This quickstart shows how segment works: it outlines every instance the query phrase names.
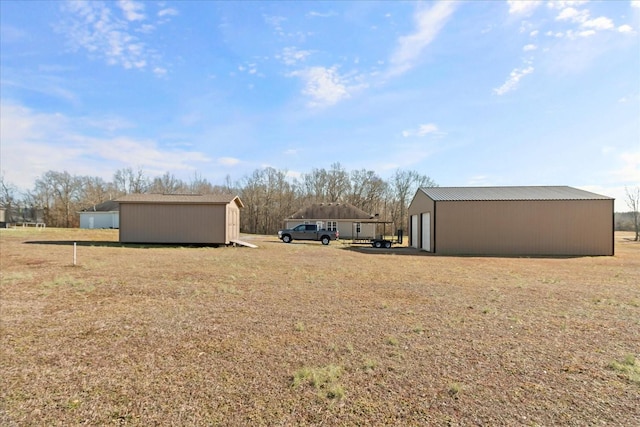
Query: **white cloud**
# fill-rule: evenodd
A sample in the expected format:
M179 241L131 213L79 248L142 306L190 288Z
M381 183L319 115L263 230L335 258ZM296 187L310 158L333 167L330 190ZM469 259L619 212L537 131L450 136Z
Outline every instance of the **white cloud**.
M604 17L599 17L595 19L589 20L582 23L582 27L591 28L597 30L605 30L610 29L615 27L611 19Z
M144 37L155 31L157 23L140 23L145 20L144 3L126 0L121 0L116 3L90 2L81 2L77 1L64 3L61 9L66 15L56 29L67 37L70 46L75 50L84 50L93 58L102 58L110 65L118 65L128 69L145 69L153 61L157 61L158 54L139 38ZM120 9L124 18L119 18L114 9L114 4Z
M547 6L551 9L564 9L569 7L578 6L583 4L588 3L588 0L550 0L547 4Z
M138 2L131 0L119 0L118 5L122 10L125 16L128 21L137 21L146 19L146 18L143 12L144 10L144 3Z
M342 76L338 73L337 67L328 68L324 67L311 67L303 70L296 71L289 74L291 76L298 77L303 79L305 86L302 92L312 98L308 105L312 107L323 107L333 105L344 99L349 98L350 94L347 85L346 78Z
M561 10L557 17L556 15L556 20L583 23L588 19L589 15L589 10L578 10L572 7L568 7Z
M444 135L444 132L440 132L436 124L431 123L426 124L421 124L417 129L405 130L402 133L403 137L407 138L408 137L414 137L412 136L422 137L426 136L430 134L439 135Z
M66 171L74 175L100 176L105 179L111 179L115 170L125 167L143 167L147 172L162 173L168 170L194 170L193 163L210 162L209 158L201 152L176 149L166 149L153 139L141 139L112 134L132 125L128 121L114 117L104 119L82 118L71 118L61 114L39 113L17 104L2 103L1 107L0 124L0 154L6 179L24 189L30 188L38 177L49 170Z
M176 16L179 14L177 10L172 8L164 8L166 9L162 9L157 13L158 17L171 16Z
M525 15L525 16L529 15L538 7L542 4L542 1L533 0L529 1L517 0L508 0L509 10L509 14L520 15Z
M509 77L502 86L494 89L494 93L501 96L517 88L519 82L525 75L530 74L535 70L532 66L528 66L527 68L521 69L516 68L511 72Z
M613 172L613 174L617 179L632 185L638 185L640 182L640 151L636 152L625 152L620 155L621 167Z
M632 0L631 3L631 7L638 8L640 8L640 0Z
M334 12L330 11L331 12L325 12L325 13L314 11L312 11L308 13L307 16L314 17L326 18L335 16L338 15Z
M292 66L297 64L297 63L305 61L307 57L311 54L311 51L305 50L300 50L294 47L287 47L283 49L281 54L276 56L280 60L287 65Z
M228 157L222 157L217 159L217 163L221 165L228 166L234 166L240 163L240 160L236 158Z
M628 25L625 24L618 27L618 32L623 33L634 33L634 31L632 27Z
M528 44L523 47L523 51L527 52L528 51L533 51L537 49L537 46L534 44Z
M390 68L387 75L393 76L401 74L412 68L415 64L424 48L432 42L447 22L457 6L457 2L447 1L441 1L427 9L422 8L418 10L414 16L416 23L416 32L399 38L397 42L397 46L390 59Z

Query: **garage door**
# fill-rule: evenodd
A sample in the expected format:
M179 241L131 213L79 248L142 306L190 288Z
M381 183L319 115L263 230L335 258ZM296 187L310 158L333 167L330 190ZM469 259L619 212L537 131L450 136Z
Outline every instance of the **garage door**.
M422 225L421 229L422 233L422 248L420 249L431 252L430 241L430 213L428 212L422 214Z

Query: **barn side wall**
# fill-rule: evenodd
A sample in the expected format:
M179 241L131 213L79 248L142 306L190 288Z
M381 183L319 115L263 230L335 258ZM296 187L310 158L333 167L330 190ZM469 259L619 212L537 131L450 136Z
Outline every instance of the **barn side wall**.
M227 225L225 216L227 211L227 205L197 204L162 204L140 203L120 203L120 242L127 243L164 243L225 244L229 242L227 238Z
M553 201L440 201L436 203L435 233L435 252L442 254L522 255L613 255L613 200L555 200Z

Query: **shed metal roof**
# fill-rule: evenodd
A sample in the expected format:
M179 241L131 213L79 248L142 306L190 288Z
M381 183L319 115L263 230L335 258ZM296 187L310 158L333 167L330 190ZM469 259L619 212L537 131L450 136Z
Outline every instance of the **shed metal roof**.
M567 186L504 186L502 187L423 187L419 189L434 201L485 201L548 200L613 200L613 198Z
M98 204L92 206L81 210L81 212L112 212L119 211L119 203L114 200L110 200L102 203Z
M208 194L204 195L200 194L140 194L136 193L123 196L115 200L120 203L151 203L192 204L225 204L233 202L235 199L240 208L244 206L238 196L231 194Z

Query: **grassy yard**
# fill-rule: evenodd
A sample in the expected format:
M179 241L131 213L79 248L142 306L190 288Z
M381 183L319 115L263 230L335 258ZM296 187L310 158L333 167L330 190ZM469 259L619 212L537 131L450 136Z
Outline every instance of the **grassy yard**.
M427 255L403 247L383 252L333 241L328 247L316 242L281 243L275 236L242 236L260 248L119 246L117 230L0 229L0 424L4 426L45 425L219 425L223 426L354 425L576 425L640 425L640 244L630 241L631 234L617 234L615 257L541 258L448 257ZM73 266L73 241L77 242L77 264Z

